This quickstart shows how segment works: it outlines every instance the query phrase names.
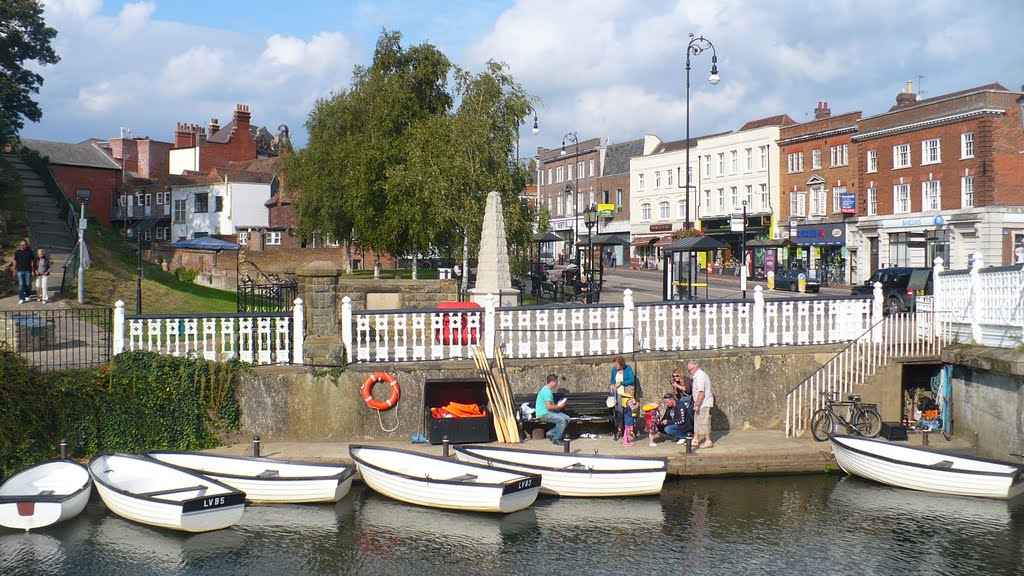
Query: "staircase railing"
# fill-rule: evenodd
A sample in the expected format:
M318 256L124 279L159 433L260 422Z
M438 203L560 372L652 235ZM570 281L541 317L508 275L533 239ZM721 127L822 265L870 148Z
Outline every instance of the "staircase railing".
M44 186L56 202L67 227L76 243L70 255L63 268L61 280L60 292L68 290L69 280L73 282L75 278L75 272L79 267L80 249L77 243L78 233L78 214L75 207L70 201L59 185L50 169L48 159L40 156L33 151L23 148L20 156L23 162L32 169L44 181Z
M807 429L812 413L824 404L821 392L834 393L841 399L848 395L896 358L913 358L936 357L941 353L942 342L933 329L936 312L919 310L911 313L890 315L877 322L835 355L824 365L787 394L785 431L788 437L795 437Z

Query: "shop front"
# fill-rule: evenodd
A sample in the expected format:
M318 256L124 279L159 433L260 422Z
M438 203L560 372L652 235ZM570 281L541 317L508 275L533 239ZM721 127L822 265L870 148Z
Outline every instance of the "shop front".
M701 261L702 266L712 265L715 273L738 275L741 260L740 256L744 241L763 240L769 237L772 221L772 214L748 215L745 220L745 231L733 231L732 217L701 218L701 230L705 235L721 242L726 247L714 253L709 253L710 261ZM754 271L765 268L764 253L760 251L753 251L748 248L747 253L748 264Z
M560 265L568 264L573 258L573 245L574 223L573 219L566 219L552 219L550 222L550 228L553 233L558 235L562 241L554 244L554 254L552 254L553 259Z
M632 252L631 264L634 269L659 269L664 247L671 241L672 223L666 223L649 225L646 234L635 234L630 241Z
M807 270L808 277L821 279L825 283L834 283L843 284L847 283L846 270L848 256L846 243L847 231L845 222L836 223L790 224L790 240L796 244L793 254L787 256L792 265Z

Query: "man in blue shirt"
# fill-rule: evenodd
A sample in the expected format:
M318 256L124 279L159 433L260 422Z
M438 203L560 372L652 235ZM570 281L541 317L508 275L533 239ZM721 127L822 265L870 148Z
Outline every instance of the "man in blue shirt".
M555 404L553 392L558 383L558 376L552 373L547 376L546 383L539 391L535 402L535 417L543 421L554 424L554 428L545 434L555 445L562 444L565 428L571 418L563 412L565 400Z

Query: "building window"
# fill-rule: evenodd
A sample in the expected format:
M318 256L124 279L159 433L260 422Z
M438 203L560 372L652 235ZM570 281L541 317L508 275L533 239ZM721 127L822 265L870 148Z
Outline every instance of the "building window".
M340 247L341 243L340 241L334 238L330 234L326 234L324 242L325 246L332 247Z
M791 153L787 156L788 166L788 172L793 173L802 172L804 169L804 165L803 152L794 152L796 153Z
M833 188L832 192L833 206L832 212L835 214L842 212L842 204L841 199L843 194L847 192L847 186L838 186Z
M142 240L148 242L152 240L152 234L151 230L147 229L142 235Z
M184 222L186 217L186 200L182 199L174 200L173 215L173 220L176 222Z
M815 187L810 190L810 202L811 200L810 213L811 216L825 216L826 196L825 191L823 187Z
M705 167L704 168L704 174L709 177L711 176L712 163L710 155L705 155L704 158Z
M652 207L650 203L643 203L641 206L641 220L646 221L650 221L652 217L651 211Z
M813 149L812 152L812 170L821 170L821 149Z
M753 148L745 148L745 172L753 172Z
M867 214L870 216L878 214L877 204L878 200L877 193L877 189L873 187L867 189Z
M966 176L961 178L961 191L962 199L961 204L963 208L974 208L974 185L973 176Z
M848 166L848 144L843 144L831 147L831 166Z
M896 169L909 167L911 166L910 151L910 144L901 144L893 147L893 168Z
M769 199L767 185L765 184L760 184L760 211L769 211L770 200Z
M199 213L208 213L209 211L208 193L197 193L194 197L194 212Z
M224 200L222 196L214 196L214 212L223 212L223 200Z
M278 231L268 231L266 234L266 245L281 245L282 241L282 232Z
M936 180L922 182L922 210L941 210L941 190L940 181Z
M922 159L921 164L933 164L941 162L940 145L940 139L936 138L923 141L922 144Z
M671 169L666 171L667 187L671 188L673 184L673 172Z
M911 211L910 206L910 184L894 185L894 213L908 213Z
M704 201L703 206L706 211L711 212L711 189L705 189L704 194Z
M156 240L163 240L164 238L164 228L160 227L159 227L155 229L156 231L155 236Z
M746 185L745 194L745 203L749 210L753 210L753 185Z
M638 190L643 192L644 188L644 174L639 172L638 177Z
M730 187L731 209L734 210L738 209L740 206L740 201L738 193L738 188L735 186Z
M588 169L589 167L589 177L593 177L594 175L595 162L594 159L590 159Z
M616 202L617 212L621 212L623 208L623 195L624 197L623 189L620 188L616 190Z
M667 220L671 218L670 211L670 205L668 201L663 201L659 203L659 219L663 220Z
M547 183L550 185L553 181L552 175L553 169L549 167L547 170Z
M724 188L718 188L719 206L719 214L726 214L726 197Z
M790 212L792 217L805 217L806 201L805 192L795 191L790 194Z
M870 173L877 172L877 149L867 150L867 169L866 171Z
M563 182L565 179L565 165L556 167L556 182L559 183Z
M156 196L156 205L160 206L164 204L163 199L164 201L164 194L162 193L157 193Z
M654 176L654 188L656 189L660 188L661 184L661 172L659 171L655 171Z
M725 175L725 153L718 153L718 176Z
M738 151L732 150L730 153L730 174L736 174L738 171Z
M581 160L577 162L577 171L576 169L577 178L580 178L585 177L584 162Z
M164 199L164 204L168 206L172 205L171 204L171 193L169 192L165 192L163 193ZM170 239L169 235L168 237L168 241Z
M759 169L764 171L767 167L768 163L768 146L760 146L760 164Z
M248 245L249 239L249 231L244 231L237 234L237 243L242 246Z
M961 158L965 159L974 158L974 143L973 132L961 133Z
M677 202L677 219L686 219L686 205L685 201L681 200Z
M562 196L558 196L556 200L557 210L557 214L561 216L565 216L563 209L564 204L563 203L563 198Z

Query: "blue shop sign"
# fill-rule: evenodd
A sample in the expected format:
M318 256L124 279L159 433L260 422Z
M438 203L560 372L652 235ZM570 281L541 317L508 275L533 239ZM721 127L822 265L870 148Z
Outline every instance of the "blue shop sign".
M856 214L856 195L852 192L840 192L841 214Z
M791 238L799 245L806 246L845 245L846 229L846 225L842 223L837 223L833 224L819 224L797 225L795 238Z

